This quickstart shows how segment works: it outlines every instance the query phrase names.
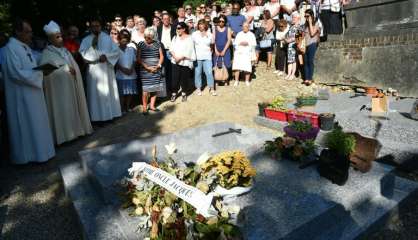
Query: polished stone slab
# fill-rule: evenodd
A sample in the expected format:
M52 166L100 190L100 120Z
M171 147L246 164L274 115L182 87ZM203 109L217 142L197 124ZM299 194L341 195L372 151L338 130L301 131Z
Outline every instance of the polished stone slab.
M234 203L242 207L238 223L246 239L352 239L364 233L389 213L413 191L417 190L417 183L395 177L391 172L393 168L387 165L376 163L371 172L364 174L350 170L350 176L346 186L338 186L319 176L314 166L300 171L296 162L274 160L263 153L262 146L265 140L273 139L273 134L230 123L218 123L190 129L171 134L136 140L130 142L107 146L80 152L81 162L60 168L66 189L74 204L87 239L142 239L144 234L136 232L137 219L128 216L128 212L120 208L120 199L117 193L124 190L118 187L117 182L127 174L127 170L133 161L148 161L151 156L150 152L153 145L157 145L159 161L165 158L164 145L175 142L178 147L178 152L175 156L176 161L180 164L197 160L198 156L205 151L214 154L224 150L243 150L248 156L257 170L254 186L251 192L238 198ZM213 138L213 134L226 131L230 128L241 129L243 134L234 133Z

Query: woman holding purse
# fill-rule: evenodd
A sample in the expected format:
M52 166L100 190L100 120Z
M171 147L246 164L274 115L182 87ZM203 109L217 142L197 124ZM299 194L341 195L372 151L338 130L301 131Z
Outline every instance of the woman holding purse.
M232 67L231 60L231 54L230 47L232 43L232 30L226 26L227 22L226 16L220 14L218 24L215 28L213 32L214 51L213 56L213 66L220 69L224 66L230 73L231 65ZM215 80L226 81L229 86L229 77L226 79L217 79L215 76Z

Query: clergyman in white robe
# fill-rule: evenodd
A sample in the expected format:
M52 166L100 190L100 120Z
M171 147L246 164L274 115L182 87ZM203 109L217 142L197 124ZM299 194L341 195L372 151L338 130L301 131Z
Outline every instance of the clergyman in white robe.
M41 60L41 64L49 63L59 68L48 75L44 77L44 89L50 122L54 136L55 144L61 144L65 142L70 141L80 136L84 136L93 132L91 124L85 96L81 74L77 64L68 50L63 47L58 48L52 45L48 45L43 52ZM74 75L70 72L70 68L74 70Z
M35 59L29 46L15 38L12 37L4 49L3 56L4 61L2 65L6 99L6 105L9 129L11 152L11 161L16 164L24 164L30 162L44 162L55 156L55 150L47 112L43 89L43 75L41 71L34 71L33 68L37 66Z
M121 109L115 74L114 67L118 60L120 52L119 47L113 42L108 34L101 32L98 36L97 48L93 46L94 33L89 35L83 39L79 51L83 58L88 64L86 75L87 89L87 98L91 121L106 121L121 116ZM107 61L102 63L99 61L100 55L106 55Z

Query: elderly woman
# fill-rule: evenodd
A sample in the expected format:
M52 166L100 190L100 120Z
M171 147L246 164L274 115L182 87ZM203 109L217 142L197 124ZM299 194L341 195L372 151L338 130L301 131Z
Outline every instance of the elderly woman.
M183 22L179 22L176 26L177 35L172 40L170 51L171 56L172 70L172 90L171 88L172 95L170 100L173 102L176 100L177 94L179 90L179 86L181 86L181 90L182 102L187 101L187 97L186 93L188 90L188 83L192 75L193 63L195 61L196 57L193 39L191 37L188 32L188 26Z
M140 19L139 17L135 23L135 28L132 32L132 35L131 40L136 44L140 44L138 43L144 41L144 32L146 28L146 24L147 24L145 19L141 17Z
M149 27L144 31L144 35L145 41L138 43L138 62L140 65L140 77L142 84L143 94L142 98L143 108L143 114L146 115L148 114L148 98L150 98L150 105L149 110L156 112L160 111L155 106L157 96L157 92L161 91L163 85L161 68L164 60L164 57L161 43L158 41L156 41L156 32L153 27Z
M239 80L240 72L244 72L245 76L245 81L247 86L250 86L250 77L252 70L252 61L255 60L255 48L257 44L255 36L252 32L249 31L249 25L246 21L243 25L243 31L239 32L236 37L234 43L234 57L233 64L232 68L235 73L235 80L234 87L238 86Z
M131 40L131 35L127 29L120 30L118 37L119 43L119 47L121 52L117 63L115 67L116 69L116 78L120 97L121 107L123 112L131 111L131 104L133 95L138 94L136 81L137 75L135 70L136 54L136 50L132 47L128 46Z
M293 12L292 15L292 22L288 32L287 32L286 36L285 41L288 45L288 49L287 50L288 52L287 57L288 69L288 73L286 77L284 78L287 80L292 80L294 79L297 68L296 57L297 53L296 44L296 36L303 32L303 30L301 26L300 25L300 16L298 12Z
M205 20L201 19L198 23L198 30L192 34L192 38L195 46L196 55L195 78L195 86L197 89L197 95L201 96L202 94L201 87L202 89L202 70L204 71L206 78L207 84L209 88L209 92L214 96L216 96L216 93L214 89L214 81L212 71L212 56L211 45L213 40L212 35L208 30L208 25Z

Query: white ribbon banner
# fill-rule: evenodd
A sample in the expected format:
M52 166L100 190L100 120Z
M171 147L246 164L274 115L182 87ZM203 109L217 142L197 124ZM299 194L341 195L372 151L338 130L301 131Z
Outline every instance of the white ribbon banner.
M213 197L211 193L207 195L202 192L196 188L188 185L178 179L172 175L158 168L156 168L144 162L133 162L131 167L128 171L131 173L142 172L146 178L164 188L178 197L182 199L196 208L197 212L207 218L213 216L215 215L210 213L210 209Z

